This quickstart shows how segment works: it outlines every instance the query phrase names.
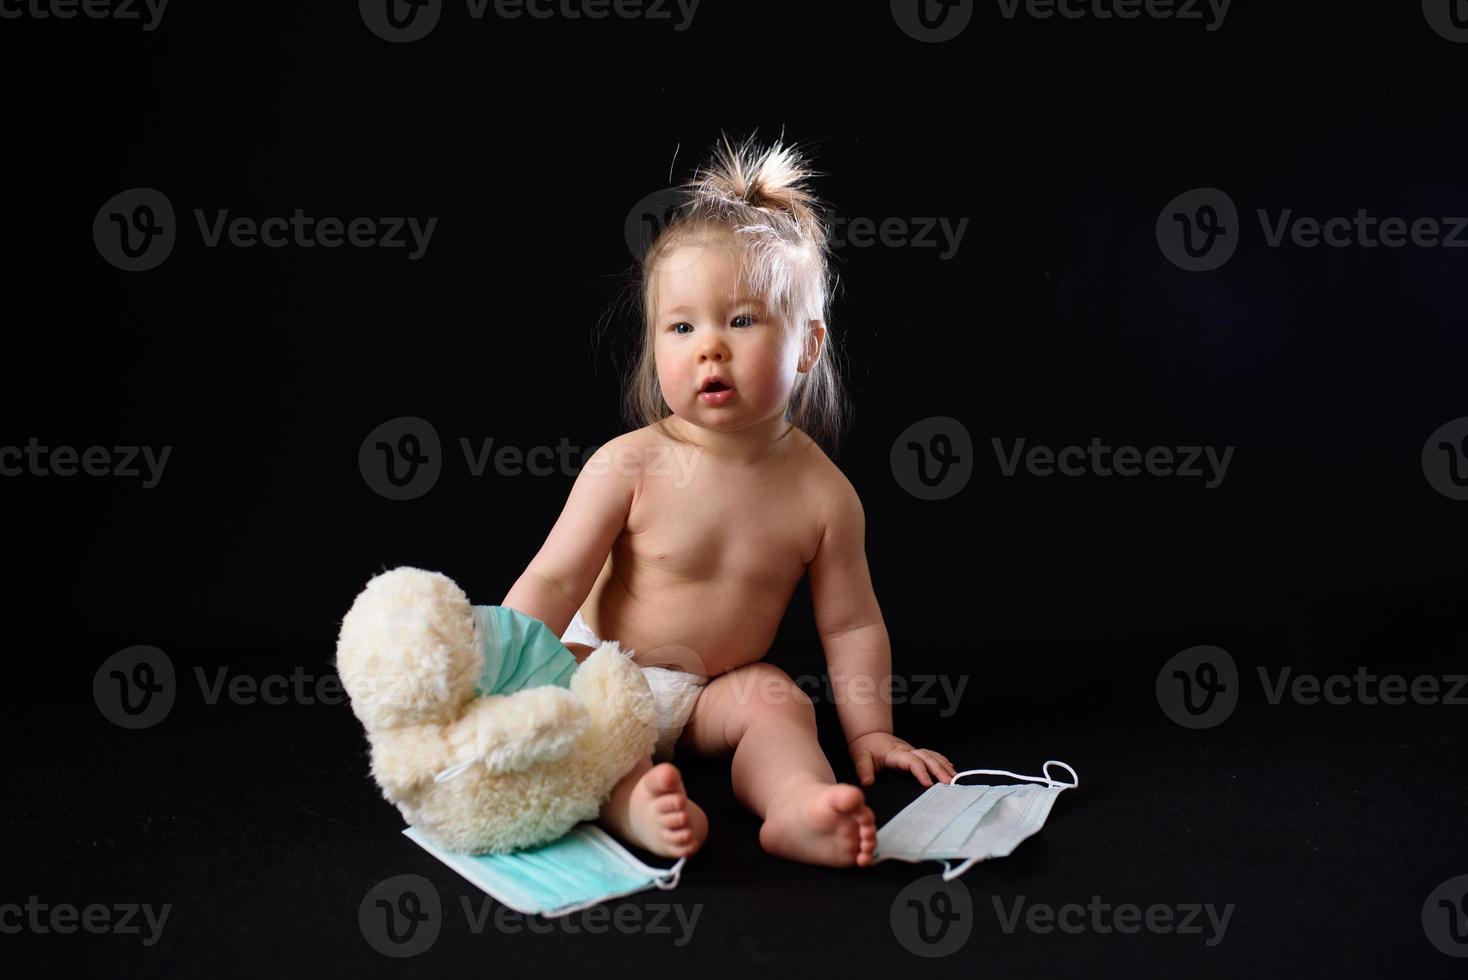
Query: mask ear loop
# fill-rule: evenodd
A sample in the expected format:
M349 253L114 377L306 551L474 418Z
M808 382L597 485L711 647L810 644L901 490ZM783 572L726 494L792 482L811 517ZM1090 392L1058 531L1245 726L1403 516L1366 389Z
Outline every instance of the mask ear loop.
M471 767L483 760L483 756L476 756L453 765L438 772L434 777L434 783L442 783L454 778L466 771Z
M965 859L965 861L957 869L950 869L947 858L943 861L944 869L942 873L942 878L945 882L961 876L970 867L980 859L976 857Z
M683 867L687 861L687 857L681 857L674 865L655 878L653 883L658 889L669 890L677 887Z
M1019 780L1046 784L1048 788L1069 789L1079 786L1079 779L1074 769L1067 764L1056 760L1048 760L1042 767L1043 776L1026 776L1003 770L979 769L967 770L957 773L947 785L954 785L961 777L969 775L997 775L1010 777ZM951 868L947 859L943 860L944 869L942 876L945 882L960 876L981 858L971 856L956 868ZM1053 765L1063 768L1070 776L1070 782L1060 781L1049 774L1048 769Z
M1074 788L1079 785L1078 776L1072 767L1065 763L1057 760L1048 760L1042 767L1043 776L1027 776L1003 770L983 769L972 769L956 773L948 785L956 784L962 776L983 774L1005 776L1020 780L1047 784L1048 788L1060 788L1065 789ZM1070 774L1071 780L1067 782L1057 780L1049 774L1048 770L1051 765L1060 767Z

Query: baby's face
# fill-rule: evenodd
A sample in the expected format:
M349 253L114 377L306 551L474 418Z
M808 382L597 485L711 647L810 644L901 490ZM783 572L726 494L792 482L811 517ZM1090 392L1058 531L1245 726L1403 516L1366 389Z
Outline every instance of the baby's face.
M654 354L662 394L673 412L690 423L722 431L736 431L783 414L800 371L800 342L767 303L740 290L738 257L731 248L707 246L678 247L657 263L654 270ZM730 389L722 392L703 392L705 383L715 375Z

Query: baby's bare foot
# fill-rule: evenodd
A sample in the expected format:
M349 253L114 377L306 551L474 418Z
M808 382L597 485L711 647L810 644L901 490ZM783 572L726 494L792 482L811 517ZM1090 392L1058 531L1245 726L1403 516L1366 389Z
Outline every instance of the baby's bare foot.
M655 854L667 857L684 857L694 854L706 840L708 832L707 817L699 806L687 798L679 771L673 764L665 762L651 767L637 782L628 800L625 831L632 842Z
M865 805L863 791L851 784L807 783L793 788L771 803L760 831L760 843L767 852L796 861L831 866L870 865L875 848L876 831L873 811Z

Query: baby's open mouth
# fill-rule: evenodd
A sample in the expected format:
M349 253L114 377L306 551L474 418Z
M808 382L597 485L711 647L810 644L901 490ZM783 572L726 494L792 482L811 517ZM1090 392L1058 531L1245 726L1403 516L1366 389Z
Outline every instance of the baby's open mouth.
M728 386L721 382L717 381L714 381L705 386L704 391L707 392L711 392L727 390Z

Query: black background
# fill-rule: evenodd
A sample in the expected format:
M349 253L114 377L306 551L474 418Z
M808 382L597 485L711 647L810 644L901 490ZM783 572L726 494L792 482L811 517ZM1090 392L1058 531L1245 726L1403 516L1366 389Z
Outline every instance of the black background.
M546 537L575 475L471 475L458 442L590 448L624 431L617 404L635 325L617 303L632 261L623 226L638 200L688 175L721 132L799 141L822 173L816 188L843 218L970 219L955 256L936 248L842 246L831 328L847 362L855 425L836 457L866 505L868 557L900 673L969 676L958 714L899 705L896 732L969 766L1035 771L1047 757L1073 762L1084 784L1016 855L965 875L988 935L942 961L911 957L884 924L893 893L929 867L879 865L864 896L843 873L787 865L757 851L754 818L729 800L726 762L691 760L689 788L707 799L716 834L675 895L711 903L697 942L672 954L646 937L455 937L418 960L446 970L628 965L701 969L710 961L795 972L861 952L858 968L1074 973L1160 964L1210 974L1287 964L1306 975L1410 962L1419 973L1455 966L1421 935L1420 903L1440 881L1463 872L1462 706L1265 707L1254 668L1408 674L1462 670L1467 506L1433 490L1420 461L1429 434L1468 411L1463 380L1468 250L1267 247L1256 215L1468 216L1462 119L1468 48L1434 34L1416 3L1235 4L1217 32L1198 22L1005 19L984 3L958 40L922 45L899 30L886 6L703 2L688 30L648 20L474 20L452 2L427 39L390 45L367 30L353 5L170 5L156 31L112 21L0 20L8 175L6 363L0 445L172 447L162 480L26 475L0 478L11 659L9 765L17 778L4 891L65 901L174 901L175 922L152 950L118 936L5 936L39 967L97 961L130 972L382 972L414 968L375 955L356 930L356 901L375 880L409 870L469 894L407 841L367 777L361 730L344 706L206 704L193 670L329 675L339 619L372 573L404 563L447 572L480 603L499 603ZM1095 891L1119 901L1238 901L1242 911L1217 949L1180 937L1002 936L985 917L990 893L1083 903ZM204 247L193 209L239 216L437 217L427 255L409 262L404 250ZM1226 479L1002 477L990 440L1036 445L1235 446ZM1168 656L1201 643L1225 647L1244 671L1245 710L1217 730L1186 732L1160 713L1152 682ZM175 712L155 729L125 733L99 717L90 678L106 656L138 643L166 650L182 682ZM1167 202L1193 187L1223 188L1239 207L1243 238L1231 262L1208 274L1179 270L1160 251L1153 227ZM178 212L178 245L159 268L129 274L103 261L90 229L104 201L131 187L157 187ZM895 480L888 456L899 432L932 415L957 418L974 440L974 479L948 500L919 501ZM444 443L443 473L431 492L405 502L376 494L357 465L366 434L400 415L428 419ZM823 663L803 586L769 657L793 675L820 673ZM918 788L889 772L871 793L883 821ZM852 779L832 707L817 706L838 779ZM807 927L778 911L802 894Z

